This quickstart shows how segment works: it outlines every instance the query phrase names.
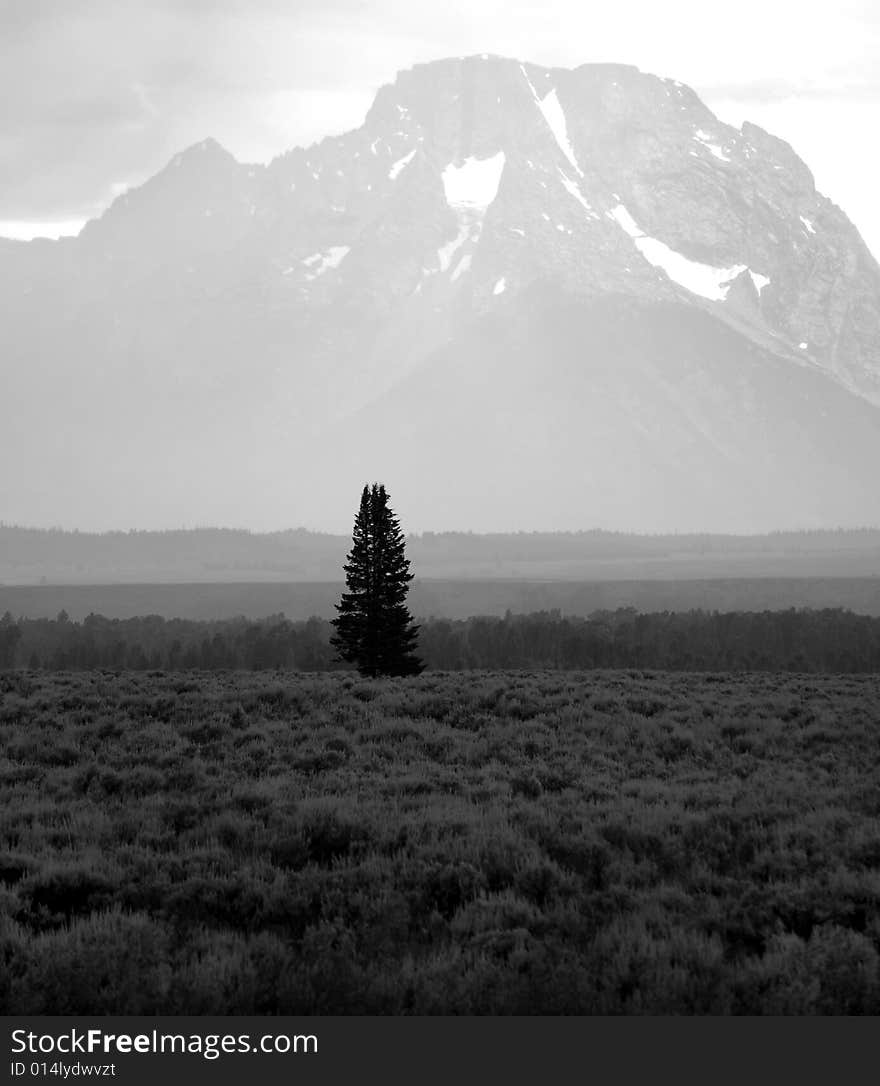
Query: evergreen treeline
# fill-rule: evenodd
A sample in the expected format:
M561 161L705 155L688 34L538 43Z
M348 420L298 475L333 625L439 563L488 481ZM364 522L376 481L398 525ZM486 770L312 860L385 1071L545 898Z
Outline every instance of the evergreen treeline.
M557 611L498 617L475 617L459 621L428 619L421 624L417 651L428 668L441 670L527 668L585 669L627 667L680 670L754 670L843 673L880 671L880 619L840 609L718 613L699 611L641 614L630 608L596 613L589 618L564 617ZM322 618L293 622L278 614L259 621L238 618L220 621L199 621L151 616L120 620L94 615L73 623L63 611L55 620L14 618L7 612L0 620L0 668L213 670L292 668L309 672L343 668L330 642L334 627Z

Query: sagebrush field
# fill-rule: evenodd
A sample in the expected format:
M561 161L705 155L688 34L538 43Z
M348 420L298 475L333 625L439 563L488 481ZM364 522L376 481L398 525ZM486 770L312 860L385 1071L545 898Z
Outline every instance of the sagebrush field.
M367 681L349 673L15 672L0 674L2 814L0 826L0 1003L5 1013L88 1014L880 1013L880 688L875 677L601 671L428 673L405 680Z

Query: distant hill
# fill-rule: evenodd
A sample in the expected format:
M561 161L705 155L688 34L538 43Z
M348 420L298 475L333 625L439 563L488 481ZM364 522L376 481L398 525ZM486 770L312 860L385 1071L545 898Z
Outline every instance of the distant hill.
M880 576L880 529L854 531L823 531L747 536L695 535L636 535L603 531L505 534L427 533L408 537L407 550L418 580L453 580L592 581L867 577ZM100 534L0 526L0 585L224 583L242 584L261 582L312 583L341 581L344 558L351 544L350 536L314 533L301 529L265 534L215 528L158 532L115 532Z

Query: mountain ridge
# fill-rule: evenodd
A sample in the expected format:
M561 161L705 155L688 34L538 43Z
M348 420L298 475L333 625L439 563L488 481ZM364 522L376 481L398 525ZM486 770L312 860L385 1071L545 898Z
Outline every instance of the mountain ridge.
M740 130L720 123L689 87L620 64L560 69L482 55L417 64L380 89L361 127L280 156L264 167L239 163L213 139L201 140L71 239L52 247L0 249L0 289L16 304L0 339L14 417L0 453L24 455L36 473L37 488L13 477L7 518L30 520L48 505L53 519L142 523L230 519L239 508L254 525L278 524L287 462L310 467L298 488L293 519L341 526L362 472L384 478L419 527L766 528L880 521L871 465L880 449L880 269L843 211L816 191L811 172L787 143L746 122ZM523 479L542 499L521 513Z

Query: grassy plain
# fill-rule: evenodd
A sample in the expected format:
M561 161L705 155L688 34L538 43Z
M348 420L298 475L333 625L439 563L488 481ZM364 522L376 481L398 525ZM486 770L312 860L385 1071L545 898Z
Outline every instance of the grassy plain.
M87 1014L880 1013L880 688L875 677L600 672L430 672L413 679L370 682L348 673L6 672L0 680L0 1004L4 1013Z

